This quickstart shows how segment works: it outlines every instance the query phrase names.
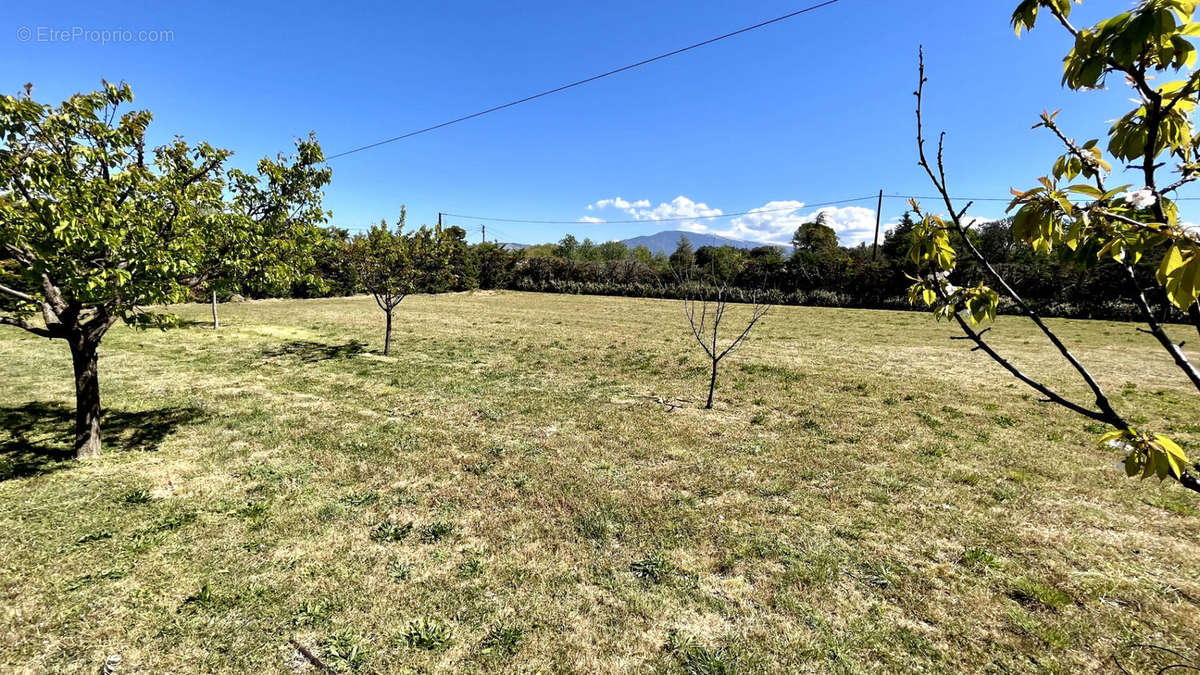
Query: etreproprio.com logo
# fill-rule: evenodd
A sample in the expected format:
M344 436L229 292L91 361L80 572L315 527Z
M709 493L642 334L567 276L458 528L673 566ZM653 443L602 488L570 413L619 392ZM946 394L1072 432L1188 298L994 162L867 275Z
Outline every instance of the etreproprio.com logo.
M93 28L79 26L60 28L49 26L22 26L16 29L16 38L20 42L59 43L82 42L99 44L138 43L155 43L172 42L174 38L174 30L166 29Z

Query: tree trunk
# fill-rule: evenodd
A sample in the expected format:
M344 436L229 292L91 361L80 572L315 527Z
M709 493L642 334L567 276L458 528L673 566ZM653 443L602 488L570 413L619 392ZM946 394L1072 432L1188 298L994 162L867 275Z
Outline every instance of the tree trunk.
M718 360L714 359L712 362L712 368L711 372L710 385L707 402L704 409L711 409L713 406L714 391L717 378L717 374Z
M385 340L383 354L385 356L389 355L392 326L392 311L388 310L386 313L386 319Z
M211 310L213 321L213 326L214 330L219 329L219 322L217 306L217 297L214 289L211 293Z
M98 341L93 343L82 337L72 337L70 341L72 354L76 392L75 438L74 447L77 459L85 459L99 456L101 448L100 416L101 412L98 376Z

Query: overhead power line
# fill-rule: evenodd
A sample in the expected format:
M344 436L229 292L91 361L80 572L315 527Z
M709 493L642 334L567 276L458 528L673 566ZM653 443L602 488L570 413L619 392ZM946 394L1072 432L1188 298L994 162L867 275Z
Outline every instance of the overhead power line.
M325 160L330 160L422 134L547 96L633 69L773 24L834 4L842 0L826 0L816 4L734 31L665 53L529 96L431 126L327 156Z

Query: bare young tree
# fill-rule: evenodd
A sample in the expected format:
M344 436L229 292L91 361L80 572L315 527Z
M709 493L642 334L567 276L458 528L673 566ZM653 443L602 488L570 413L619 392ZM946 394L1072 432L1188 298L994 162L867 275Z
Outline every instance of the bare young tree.
M751 330L768 312L770 305L764 301L761 292L750 292L750 316L743 330L722 349L721 328L731 303L731 288L725 283L707 287L685 282L684 311L695 339L711 361L711 371L706 409L712 409L719 363L737 347L749 334Z

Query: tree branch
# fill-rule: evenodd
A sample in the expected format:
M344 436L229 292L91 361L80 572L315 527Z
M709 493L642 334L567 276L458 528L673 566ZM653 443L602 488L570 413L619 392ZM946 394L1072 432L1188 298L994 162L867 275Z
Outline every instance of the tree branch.
M1185 374L1196 388L1200 392L1200 373L1190 362L1186 355L1179 346L1171 340L1159 322L1155 318L1143 291L1138 284L1134 268L1129 264L1121 265L1126 273L1130 288L1130 294L1143 313L1143 317L1149 326L1149 333L1155 337L1162 346L1171 356L1175 363Z
M12 288L6 286L0 283L0 292L5 293L20 300L30 303L38 303L32 296Z
M1000 286L1012 299L1021 311L1034 323L1081 377L1095 396L1099 413L1070 402L1025 375L1002 358L981 340L976 342L977 346L1017 377L1046 395L1050 400L1078 412L1121 428L1128 426L1120 415L1116 413L1103 390L1091 374L1041 318L1008 283L974 245L970 240L946 188L942 151L942 145L939 141L938 170L936 175L924 151L923 118L922 110L924 85L927 81L922 50L919 57L919 83L915 95L917 99L917 134L919 162L941 196L953 225L971 256ZM968 328L964 320L956 314L958 322L964 329Z
M49 329L36 326L16 317L4 315L0 315L0 325L9 325L20 328L40 337L48 338L63 337L54 332Z

